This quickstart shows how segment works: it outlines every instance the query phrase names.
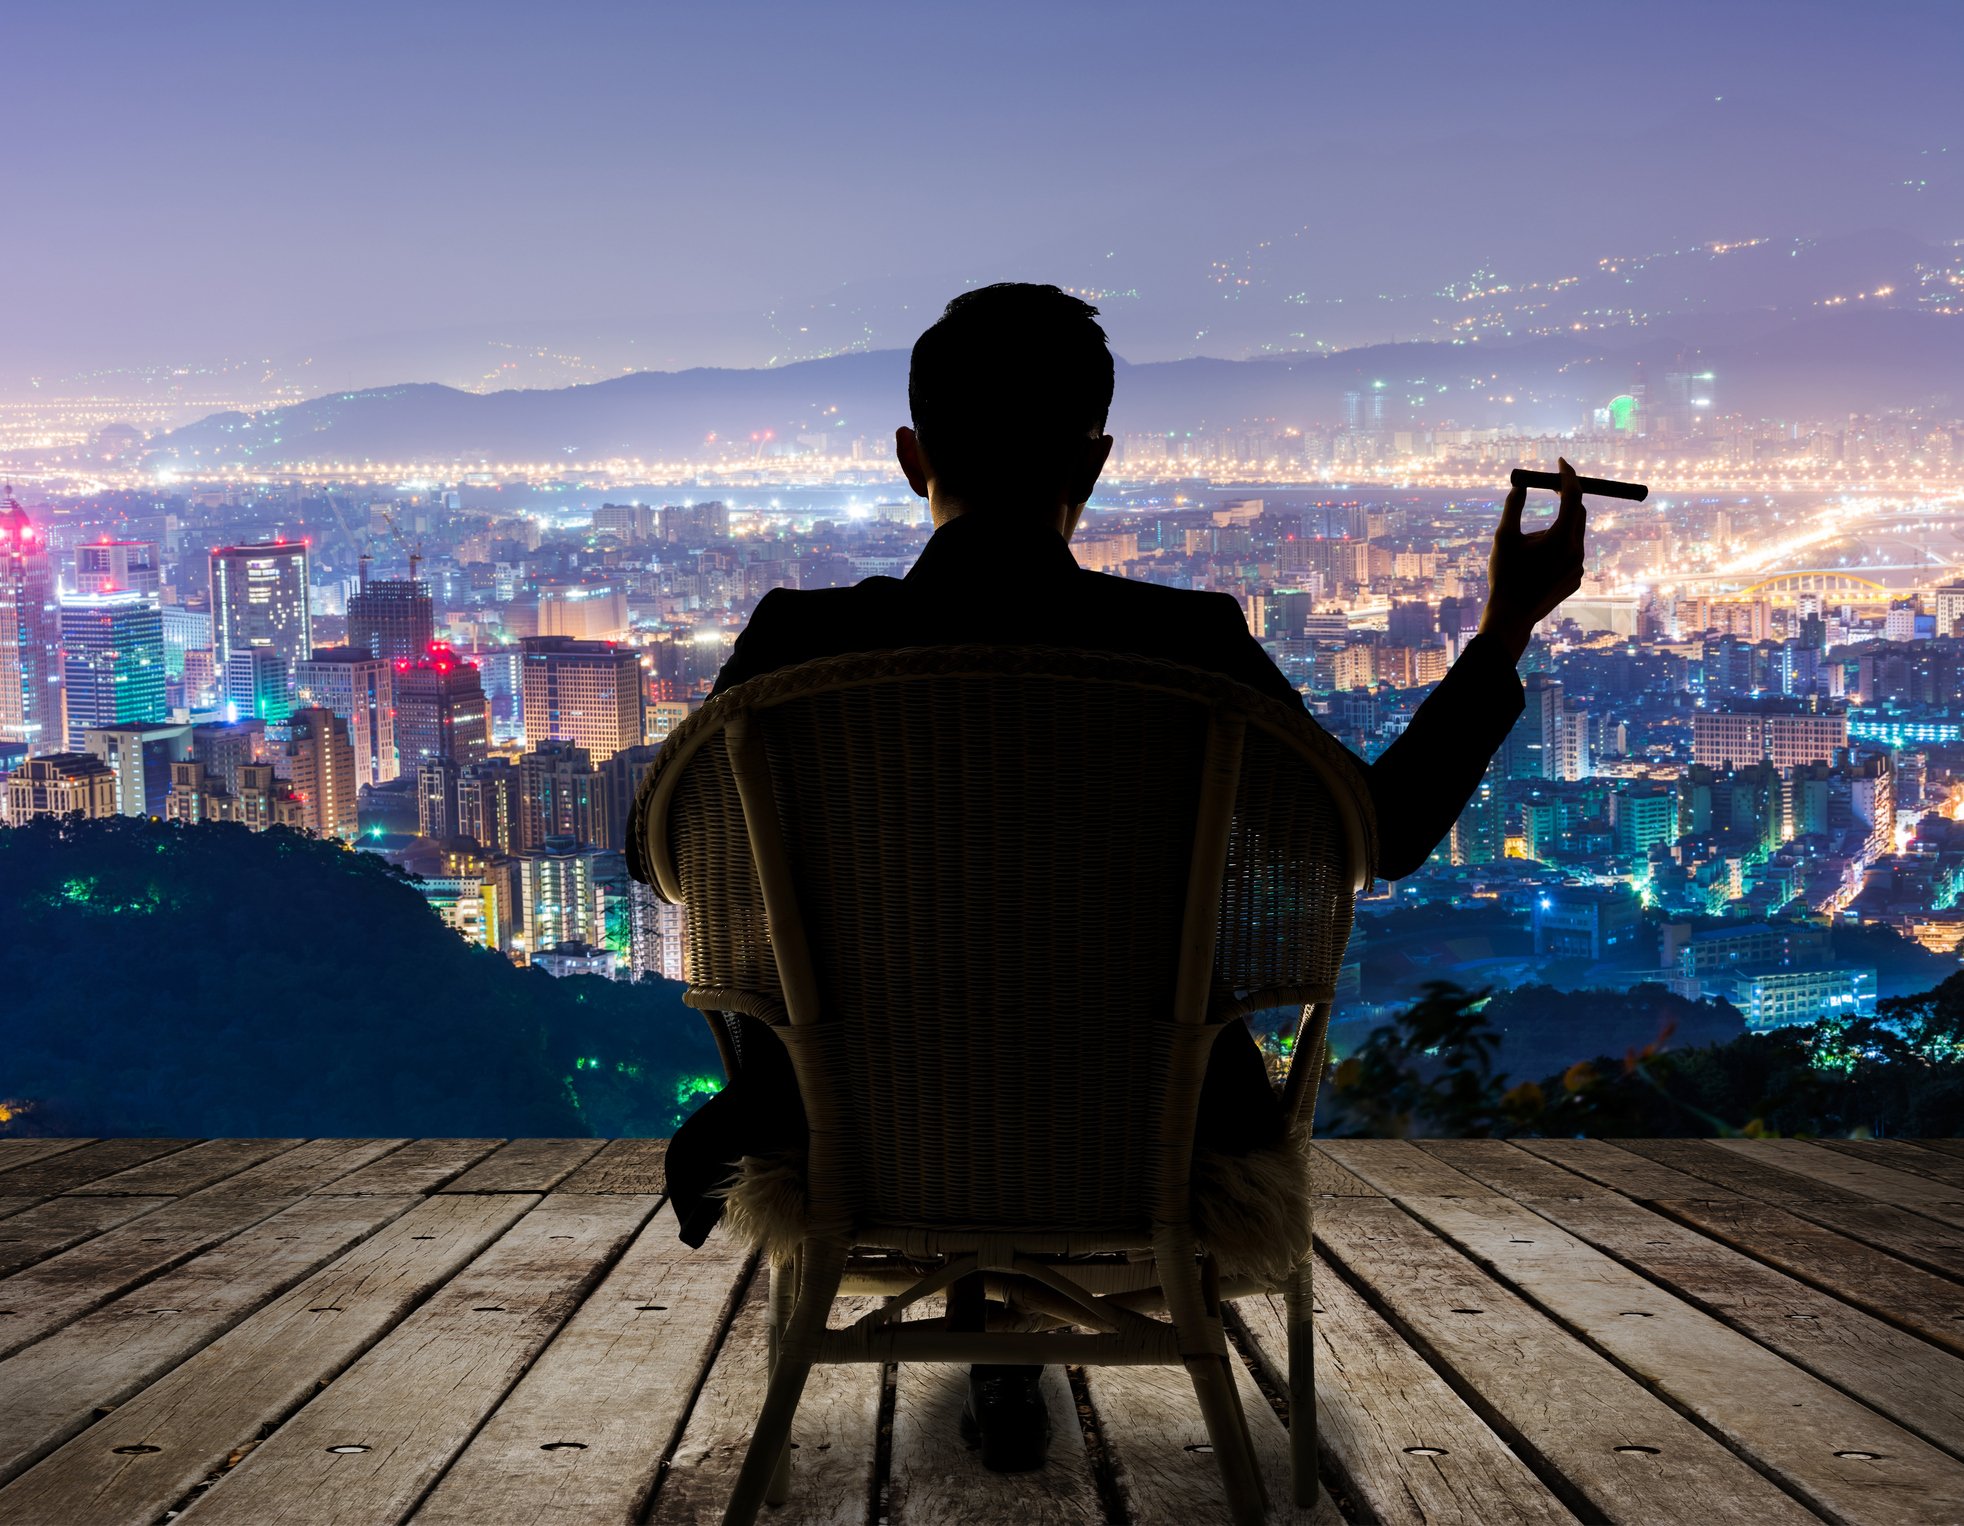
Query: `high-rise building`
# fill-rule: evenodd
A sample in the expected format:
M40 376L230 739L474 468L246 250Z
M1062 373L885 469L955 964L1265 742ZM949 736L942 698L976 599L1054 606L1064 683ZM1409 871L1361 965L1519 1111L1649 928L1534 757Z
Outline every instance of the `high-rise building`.
M396 747L402 773L410 773L428 759L440 758L461 765L480 762L489 754L489 708L477 667L460 659L446 643L432 642L419 660L395 659L394 672Z
M458 802L461 768L454 760L440 757L422 759L416 774L419 835L445 843L461 835Z
M523 845L520 771L508 758L491 758L461 768L456 787L457 835L475 840L484 850L507 854Z
M311 641L308 551L304 542L274 542L213 549L210 554L212 607L216 661L222 671L235 651L267 646L278 654L289 681L294 664L311 654Z
M604 931L596 883L596 866L604 852L567 837L555 837L538 847L515 854L519 867L522 920L522 951L528 959L533 952L573 941L601 945Z
M355 757L359 782L379 785L399 776L395 736L393 661L374 655L362 646L318 648L295 666L295 691L298 705L322 705L346 720Z
M569 742L546 742L524 755L519 762L521 800L520 846L533 849L553 837L569 837L586 845L612 847L606 784L586 749Z
M225 704L234 719L258 719L271 724L280 724L291 714L293 704L288 666L276 650L269 647L245 647L234 650L224 664L222 678Z
M231 783L195 760L172 766L172 789L166 808L166 819L193 824L204 822L237 822L256 832L275 826L305 829L305 806L286 782L279 779L270 763L244 763L233 769Z
M83 749L103 760L115 776L117 813L134 817L163 817L171 786L171 765L190 760L193 755L192 727L182 722L86 729L82 734Z
M358 834L356 753L350 740L348 721L323 705L296 709L290 719L286 755L290 761L289 783L302 805L304 826L318 835L353 840Z
M161 586L161 567L155 543L147 541L113 541L106 539L78 546L76 552L76 589L83 594L122 592L159 594Z
M68 739L71 750L82 750L81 734L90 727L121 726L163 721L168 715L161 616L154 595L126 592L62 596L59 611Z
M113 772L100 758L81 752L58 752L28 759L7 776L5 797L8 822L18 827L38 817L77 814L93 819L116 814L116 787Z
M521 697L526 741L533 749L548 741L571 741L587 749L595 763L603 762L619 749L640 744L644 738L639 658L633 650L605 642L546 636L527 638L522 643Z
M24 743L32 753L57 751L63 744L59 615L54 577L45 538L8 490L0 500L0 741Z
M432 594L428 582L413 580L367 580L347 602L348 644L394 664L397 660L419 661L435 637Z

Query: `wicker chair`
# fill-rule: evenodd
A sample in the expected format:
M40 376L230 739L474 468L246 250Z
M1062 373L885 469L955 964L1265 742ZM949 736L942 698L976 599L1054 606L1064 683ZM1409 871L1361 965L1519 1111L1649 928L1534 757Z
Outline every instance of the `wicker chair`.
M771 1383L725 1520L740 1523L787 1497L792 1416L813 1362L925 1361L1185 1365L1238 1522L1263 1520L1267 1508L1220 1321L1221 1299L1264 1288L1286 1296L1294 1494L1300 1505L1316 1500L1307 1181L1302 1158L1339 964L1375 851L1371 806L1353 762L1301 713L1209 673L1142 659L1037 648L941 647L834 657L761 676L716 697L675 731L642 785L643 856L663 897L688 906L689 1002L711 1015L728 1067L742 1065L722 1013L762 1018L787 1045L809 1121L809 1152L792 1163L749 1160L731 1214L771 1249ZM1292 1121L1294 1211L1283 1256L1242 1277L1205 1238L1210 1199L1192 1142L1209 1047L1226 1022L1256 1009L1304 1007L1282 1101ZM975 1272L1018 1314L1019 1331L962 1332L900 1311ZM827 1328L835 1297L877 1291L899 1295L845 1328ZM790 1185L793 1226L769 1225L758 1204Z

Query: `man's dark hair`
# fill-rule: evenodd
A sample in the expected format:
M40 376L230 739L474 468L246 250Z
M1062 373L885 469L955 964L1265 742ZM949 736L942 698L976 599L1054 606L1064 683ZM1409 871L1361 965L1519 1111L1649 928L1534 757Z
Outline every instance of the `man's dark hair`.
M940 319L922 334L912 350L908 397L914 427L941 484L951 495L967 500L1020 502L1052 490L1081 459L1083 442L1103 432L1113 394L1114 366L1097 308L1049 284L999 283L963 293L948 303Z

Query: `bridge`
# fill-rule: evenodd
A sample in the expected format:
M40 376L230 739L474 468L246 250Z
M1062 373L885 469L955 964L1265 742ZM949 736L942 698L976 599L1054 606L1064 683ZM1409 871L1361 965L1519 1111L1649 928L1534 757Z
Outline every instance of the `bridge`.
M1747 581L1756 574L1701 574L1674 579L1678 591L1705 597L1744 600L1765 600L1777 607L1797 607L1803 595L1818 598L1823 608L1832 609L1846 605L1861 609L1885 609L1893 601L1912 597L1931 598L1932 586L1926 581L1932 568L1925 565L1867 566L1863 573L1911 572L1919 575L1917 583L1893 587L1870 576L1840 568L1795 570Z

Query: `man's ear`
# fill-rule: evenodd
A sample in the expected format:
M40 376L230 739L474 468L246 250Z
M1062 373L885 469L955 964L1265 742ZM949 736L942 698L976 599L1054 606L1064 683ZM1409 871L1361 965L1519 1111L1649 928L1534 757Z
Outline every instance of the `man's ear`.
M1076 478L1071 484L1068 493L1068 503L1081 509L1091 495L1113 448L1114 440L1108 433L1093 440L1085 440Z
M896 459L914 492L924 498L929 497L929 472L927 460L915 431L910 426L901 426L896 429L895 446Z

